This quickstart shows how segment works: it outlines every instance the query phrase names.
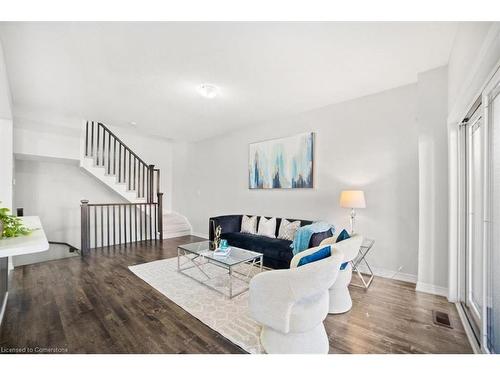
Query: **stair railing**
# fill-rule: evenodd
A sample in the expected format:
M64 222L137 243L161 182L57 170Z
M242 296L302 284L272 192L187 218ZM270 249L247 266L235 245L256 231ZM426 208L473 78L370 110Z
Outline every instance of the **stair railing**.
M90 204L88 200L81 200L81 256L87 255L91 249L108 247L118 245L127 245L138 242L145 241L163 241L162 193L158 193L157 202L149 203L108 203Z
M147 202L127 203L104 203L90 204L88 200L81 200L81 256L86 255L90 249L108 247L116 245L127 245L142 241L163 241L163 195L160 191L160 171L151 164L147 164L122 141L102 123L87 120L85 128L85 157L92 157L95 166L104 167L107 175L116 176L118 183L126 183L128 191L135 191L138 198L144 198Z
M92 121L87 121L85 128L85 157L89 157L93 158L95 166L104 167L106 175L117 176L117 183L125 183L129 191L135 191L138 198L145 198L147 203L153 203L160 189L160 170L151 164L147 164L107 127L103 123Z

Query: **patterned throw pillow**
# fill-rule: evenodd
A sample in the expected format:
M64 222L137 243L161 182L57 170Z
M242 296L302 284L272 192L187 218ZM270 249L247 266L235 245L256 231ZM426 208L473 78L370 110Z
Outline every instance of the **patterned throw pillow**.
M292 241L294 240L294 237L297 230L300 226L300 221L295 221L291 222L285 219L282 219L280 226L278 237L280 239L282 239Z
M276 238L275 232L276 230L276 219L275 217L268 219L264 218L266 217L261 217L259 222L257 234L271 238Z
M251 217L244 215L242 219L241 229L240 232L243 233L256 234L257 220L257 216L251 216Z

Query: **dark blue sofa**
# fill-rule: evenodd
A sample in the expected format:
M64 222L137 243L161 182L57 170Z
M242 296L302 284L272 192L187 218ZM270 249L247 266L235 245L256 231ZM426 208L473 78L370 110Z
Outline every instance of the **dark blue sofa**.
M221 238L227 240L229 245L258 252L263 254L264 266L276 269L284 269L289 268L291 260L293 256L292 250L290 247L292 241L245 233L240 233L242 219L243 215L226 215L209 218L209 238L212 242L214 238L214 231L216 227L220 225L222 230ZM322 240L333 235L332 230L314 234L310 239L309 247L318 246ZM277 217L276 238L278 235L281 219ZM301 220L301 226L307 225L312 223L312 221L306 220ZM290 221L300 220L300 219L286 219ZM258 217L257 229L261 218Z

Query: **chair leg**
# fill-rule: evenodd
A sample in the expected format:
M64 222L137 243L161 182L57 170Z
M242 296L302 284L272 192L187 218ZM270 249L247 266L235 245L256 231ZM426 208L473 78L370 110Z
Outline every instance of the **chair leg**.
M271 354L328 354L329 350L329 341L323 323L321 323L316 327L310 331L299 333L292 333L284 334L265 326L262 327L261 336L261 343L266 353Z
M335 289L330 289L330 295L329 314L339 314L344 313L348 311L352 308L352 300L348 289L345 285L344 287Z
M340 271L337 279L329 290L329 314L337 314L344 313L348 311L352 308L352 301L348 287L352 277L352 269L349 264L346 269Z

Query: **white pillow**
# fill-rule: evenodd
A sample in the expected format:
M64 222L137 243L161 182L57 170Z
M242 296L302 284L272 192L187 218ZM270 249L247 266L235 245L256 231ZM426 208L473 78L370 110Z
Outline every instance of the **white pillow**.
M251 217L244 215L242 219L241 229L240 232L243 233L256 234L257 224L257 216L251 216Z
M300 226L300 221L295 221L291 222L285 219L282 219L281 222L278 235L278 238L287 240L292 241L294 240L295 234L298 229Z
M272 238L276 238L275 231L276 233L276 218L274 217L270 219L266 219L265 217L261 217L259 223L258 230L257 234L260 235Z

